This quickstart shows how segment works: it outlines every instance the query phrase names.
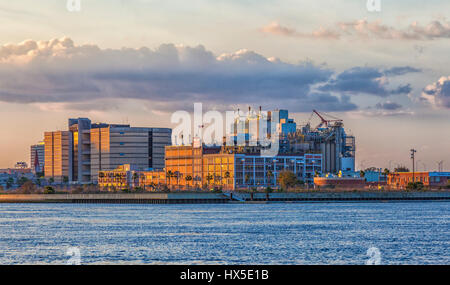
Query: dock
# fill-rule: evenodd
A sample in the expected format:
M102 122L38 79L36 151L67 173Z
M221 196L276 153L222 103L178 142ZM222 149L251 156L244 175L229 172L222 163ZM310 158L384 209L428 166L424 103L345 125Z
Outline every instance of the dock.
M94 203L117 204L193 204L238 203L253 203L284 202L324 202L369 201L450 201L450 191L420 191L415 192L397 191L388 192L382 191L329 192L309 191L311 192L287 193L244 193L240 192L216 193L183 193L179 192L171 193L122 193L118 194L114 193L98 194L0 194L0 203Z

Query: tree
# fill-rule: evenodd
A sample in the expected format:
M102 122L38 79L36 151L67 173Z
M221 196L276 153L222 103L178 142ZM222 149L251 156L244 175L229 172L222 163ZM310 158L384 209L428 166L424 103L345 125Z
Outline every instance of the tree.
M213 175L209 174L207 174L206 179L208 183L209 186L211 180L213 180Z
M365 171L361 170L360 173L360 177L365 177Z
M67 176L63 176L63 183L66 184L69 182L69 178Z
M398 167L394 169L394 172L410 172L409 168L408 168L405 166L399 165Z
M245 176L245 183L248 184L250 180L250 176L251 175L247 174Z
M20 177L20 178L17 183L18 183L19 186L22 186L25 182L29 181L29 179L25 177Z
M270 185L272 184L272 180L273 176L274 176L272 171L270 170L268 171L267 172L267 176L269 181L268 182L269 186Z
M170 186L171 182L170 184L171 181L171 177L172 178L174 174L173 173L171 170L168 170L166 174L166 178L168 179L168 183Z
M51 186L46 186L43 193L46 194L55 194L55 189Z
M177 184L178 186L179 184L179 180L181 177L182 176L180 172L178 171L176 171L173 173L175 178L176 178Z
M285 170L279 173L278 179L281 186L281 187L286 189L287 190L290 188L288 187L293 187L299 183L299 182L296 176L293 172Z
M52 177L50 178L49 179L49 183L52 184L55 182L54 178Z
M136 181L138 180L139 176L137 172L133 172L132 178L133 180L134 187L138 187L135 185L137 184Z
M383 175L387 175L386 176L390 174L390 170L386 168L385 168L382 173Z
M11 177L10 176L7 180L6 185L6 189L7 189L11 188L14 182L14 179Z
M374 167L368 167L370 168L366 168L365 171L366 172L378 172L378 168Z
M35 193L37 189L35 185L32 181L28 180L18 189L18 192L24 194L30 194Z
M407 186L406 185L406 189L411 190L422 190L424 188L424 184L421 182L409 182Z
M187 175L185 178L185 179L188 185L190 182L191 180L192 182L193 178L191 175Z

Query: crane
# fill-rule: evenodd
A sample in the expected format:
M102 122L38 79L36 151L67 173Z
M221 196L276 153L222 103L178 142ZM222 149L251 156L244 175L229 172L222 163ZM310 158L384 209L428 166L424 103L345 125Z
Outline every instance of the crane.
M317 111L318 110L313 110L313 112L311 115L310 119L315 114L321 119L321 123L318 125L317 125L315 129L317 129L323 126L324 124L327 128L328 127L330 123L334 122L338 123L339 122L343 122L343 120L327 114L322 113L322 114ZM333 119L325 119L324 116L325 114L328 118L329 117Z

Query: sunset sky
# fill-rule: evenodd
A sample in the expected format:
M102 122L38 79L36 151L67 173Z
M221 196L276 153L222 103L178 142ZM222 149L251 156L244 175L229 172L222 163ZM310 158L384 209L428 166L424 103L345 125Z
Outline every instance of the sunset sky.
M194 102L202 102L205 110L231 110L249 105L266 109L289 109L298 124L307 121L313 108L344 119L345 126L357 139L356 167L385 167L405 164L410 167L409 148L416 147L419 170L437 170L437 161L444 160L444 169L450 170L450 18L450 1L446 0L381 0L381 12L368 12L365 0L323 0L319 1L277 0L81 0L81 12L68 12L65 0L18 1L0 1L0 168L11 167L17 161L29 161L29 146L41 140L45 131L67 128L67 117L88 117L95 121L118 123L128 122L134 126L172 127L169 116L176 110L192 110Z

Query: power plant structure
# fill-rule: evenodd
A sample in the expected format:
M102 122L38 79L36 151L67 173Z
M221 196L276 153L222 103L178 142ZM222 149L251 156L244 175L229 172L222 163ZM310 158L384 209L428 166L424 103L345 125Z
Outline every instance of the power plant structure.
M331 173L336 174L340 171L345 172L355 172L355 152L356 148L354 135L348 135L344 128L343 120L327 114L314 110L306 124L298 126L293 120L289 118L289 114L287 110L277 110L269 112L267 126L262 127L267 130L268 137L272 136L271 131L271 124L280 123L277 129L279 137L279 151L280 155L288 154L293 155L302 155L306 153L318 153L322 154L322 173ZM261 119L261 108L259 113L253 112L249 109L249 115L241 123L244 127L240 128L235 126L235 132L231 134L231 141L237 142L240 135L245 142L245 146L233 147L233 152L250 153L254 153L259 152L262 147L254 142L253 136L249 132L250 121ZM314 116L318 117L321 121L318 125L312 126L311 120ZM258 121L255 125L259 126L258 133L261 127Z
M352 172L355 170L355 152L356 148L354 136L347 134L344 128L343 120L337 118L314 110L313 111L310 118L306 124L297 129L295 133L290 133L284 136L282 140L283 150L289 152L313 152L322 154L322 172L325 173ZM320 123L314 127L311 126L311 118L315 115L320 119Z

